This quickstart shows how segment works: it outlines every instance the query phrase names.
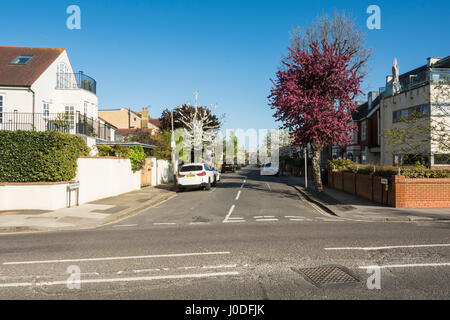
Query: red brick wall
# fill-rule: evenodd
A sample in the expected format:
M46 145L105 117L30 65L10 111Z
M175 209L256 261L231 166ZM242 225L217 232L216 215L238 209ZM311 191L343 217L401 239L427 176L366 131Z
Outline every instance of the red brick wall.
M389 183L386 191L386 185L381 185L381 177L369 175L363 175L344 172L329 172L328 177L328 186L340 190L360 196L364 198L395 207L402 208L445 207L450 207L450 179L407 179L403 176L396 176L392 179L388 179Z
M407 179L403 176L395 176L395 197L394 206L401 208L428 207L450 207L450 179Z

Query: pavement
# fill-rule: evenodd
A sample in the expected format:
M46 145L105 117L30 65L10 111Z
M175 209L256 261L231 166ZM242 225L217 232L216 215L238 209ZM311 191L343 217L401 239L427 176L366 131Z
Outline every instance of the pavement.
M450 208L395 208L380 204L361 197L332 188L324 186L323 190L323 194L319 195L314 191L314 181L308 180L308 188L306 191L304 178L293 176L285 172L282 179L287 183L296 187L298 191L309 200L321 207L329 213L338 217L358 221L387 221L394 222L417 221L446 221L450 222Z
M438 221L414 221L391 223L372 221L355 221L334 216L308 200L282 177L260 176L257 168L248 167L234 173L223 174L220 183L209 191L199 190L180 192L174 197L128 217L94 229L70 230L62 232L0 234L0 299L144 299L219 300L370 299L450 299L450 223ZM312 280L314 274L323 279L333 279L331 283L319 283ZM324 273L335 267L340 269L336 277Z
M172 185L163 185L156 187L147 187L140 190L131 192L69 208L65 208L53 211L31 210L20 210L0 211L0 233L23 232L27 232L83 229L94 228L120 220L174 197L176 194L172 189Z

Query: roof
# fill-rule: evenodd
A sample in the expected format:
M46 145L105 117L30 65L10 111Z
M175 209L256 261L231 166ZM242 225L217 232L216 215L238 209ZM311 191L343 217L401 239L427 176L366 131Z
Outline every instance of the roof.
M121 136L127 136L131 134L133 134L138 130L148 131L150 132L153 130L149 128L142 128L144 129L138 128L126 128L124 129L118 129L116 130L116 134L119 134Z
M101 117L99 115L97 118L107 124L116 129L118 128L112 124Z
M131 147L129 146L141 146L145 149L155 149L156 147L157 146L145 144L137 142L127 142L109 141L97 141L97 145L104 145L115 146L115 145Z
M30 87L40 76L57 58L65 49L61 48L45 48L23 47L12 47L0 46L0 85L7 86L17 86ZM20 55L32 55L34 56L26 65L10 65L11 62Z
M363 119L367 117L379 104L381 99L381 95L379 95L373 100L372 105L372 106L373 107L369 108L368 102L366 102L355 109L358 111L352 113L352 118L354 121L358 121Z

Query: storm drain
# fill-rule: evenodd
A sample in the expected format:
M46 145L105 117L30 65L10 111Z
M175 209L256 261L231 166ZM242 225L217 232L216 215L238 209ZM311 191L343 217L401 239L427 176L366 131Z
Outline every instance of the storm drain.
M356 283L360 281L348 272L339 267L333 266L321 266L323 267L305 268L301 268L295 270L305 277L309 281L315 285L321 287L319 286L338 284L343 284Z

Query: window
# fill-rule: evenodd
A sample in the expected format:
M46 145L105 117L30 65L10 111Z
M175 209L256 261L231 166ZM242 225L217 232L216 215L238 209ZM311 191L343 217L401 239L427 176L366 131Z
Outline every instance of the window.
M69 89L71 88L70 83L70 77L69 70L66 64L62 62L57 65L57 88L62 89Z
M201 171L203 170L203 166L199 165L186 165L188 166L183 166L180 171L181 172L186 172L197 171Z
M400 121L412 118L413 119L417 117L421 117L430 115L430 105L420 105L412 107L394 111L393 112L392 119L393 117L393 123L400 122Z
M66 106L65 109L65 113L70 125L70 129L74 129L74 119L75 121L74 114L74 107L72 106Z
M366 125L366 121L363 121L361 124L361 141L365 141L366 139L366 133L367 135L366 128L367 130L366 126L367 127Z
M50 108L49 103L44 103L43 106L43 116L46 118L48 118L50 113Z
M3 114L4 98L1 94L0 96L0 126L3 122Z
M448 154L435 154L434 157L434 165L450 165L450 153Z
M32 55L20 55L12 61L9 63L12 65L24 65L28 64L30 60L35 56Z

